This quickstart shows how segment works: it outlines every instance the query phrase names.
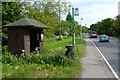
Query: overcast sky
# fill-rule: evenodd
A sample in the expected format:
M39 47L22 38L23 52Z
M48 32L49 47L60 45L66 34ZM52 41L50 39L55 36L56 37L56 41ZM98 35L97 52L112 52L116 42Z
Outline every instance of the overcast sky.
M75 8L79 8L79 16L75 16L75 20L79 22L79 24L81 24L81 20L79 19L83 18L82 22L82 26L85 26L86 23L87 27L90 27L91 24L97 23L97 22L107 18L113 18L114 20L114 16L115 18L118 14L118 3L120 0L61 0L64 1L71 2L72 6ZM63 17L62 15L62 19L65 20L66 16L65 14ZM32 0L35 1L43 1L41 0ZM51 0L46 0L49 1Z
M79 8L79 16L75 16L75 20L79 22L79 24L81 23L80 18L83 18L82 23L83 26L86 24L88 28L91 24L93 24L104 19L109 18L113 18L118 15L118 4L119 0L69 0L73 6L75 8Z

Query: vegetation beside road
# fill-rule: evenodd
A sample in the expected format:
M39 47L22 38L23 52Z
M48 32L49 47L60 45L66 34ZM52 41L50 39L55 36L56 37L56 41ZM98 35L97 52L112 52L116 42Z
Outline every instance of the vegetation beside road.
M71 28L72 30L71 21L72 17L71 16L70 10L72 6L71 3L67 2L62 2L58 0L59 1L53 0L52 1L54 2L49 2L45 1L41 2L2 2L2 26L4 26L4 25L12 23L20 19L25 18L29 18L34 19L46 25L47 26L51 27L51 29L45 30L44 31L44 36L46 36L48 38L52 38L56 36L72 36ZM3 28L2 31L2 43L3 45L7 45L8 35L8 33L7 35L8 30L7 28ZM76 35L80 35L80 32L79 32L81 28L81 24L80 26L76 20L75 22L75 31ZM66 20L62 20L61 14L62 15L66 15L64 14L68 15L66 16Z
M25 18L30 18L35 19L44 24L52 28L48 30L44 30L44 35L45 39L44 44L44 50L40 55L36 55L31 53L27 56L23 56L21 55L20 57L13 55L8 52L7 51L8 29L4 28L2 30L2 41L3 53L2 58L3 66L2 64L3 72L3 78L76 78L77 76L77 74L81 67L80 58L81 57L85 55L85 46L86 48L85 41L83 40L77 39L76 42L76 44L74 48L75 55L75 59L73 61L72 59L65 56L65 52L66 50L65 46L67 45L71 45L71 39L62 39L61 37L58 39L54 39L55 36L64 36L67 38L71 36L72 36L71 28L72 30L71 23L71 16L70 12L71 4L67 2L61 2L59 1L57 2L53 0L53 2L28 2L3 2L2 5L2 26L8 24L12 23L20 19ZM81 24L80 26L76 20L75 22L75 32L76 36L80 35L80 34ZM66 14L67 14L66 19L67 20L62 20L61 15Z
M101 21L99 21L96 23L91 25L90 28L91 29L97 29L98 30L98 34L101 35L102 34L106 34L110 36L116 37L120 37L120 31L119 33L120 29L120 23L119 25L120 20L120 16L116 16L116 19L115 20L111 18L108 18Z
M80 70L82 66L81 61L80 63L80 58L85 55L85 52L86 44L85 40L77 39L76 40L76 44L74 48L75 55L74 60L65 56L65 52L66 50L65 46L71 44L71 39L65 39L58 41L55 40L57 39L46 39L44 47L44 52L39 55L31 54L27 56L24 56L18 57L7 52L4 54L3 55L3 66L2 64L3 72L3 78L77 78L77 74Z

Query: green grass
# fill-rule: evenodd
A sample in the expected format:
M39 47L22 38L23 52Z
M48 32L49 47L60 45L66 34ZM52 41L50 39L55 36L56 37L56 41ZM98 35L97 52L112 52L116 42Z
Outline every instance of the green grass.
M3 60L3 66L2 64L3 71L3 75L2 73L3 78L75 78L79 77L77 76L78 72L80 72L82 65L81 61L80 63L80 58L84 56L85 56L86 50L86 44L85 40L77 39L76 41L76 45L74 47L74 53L75 55L74 60L65 56L65 52L66 50L65 46L67 45L71 45L71 39L65 39L58 41L55 39L47 39L44 43L44 50L39 56L33 55L32 57L24 58L19 58L21 59L16 58L11 55L7 56L8 55L3 55L3 58L8 59L8 63L7 60ZM14 58L17 60L13 60ZM12 60L10 60L11 58Z

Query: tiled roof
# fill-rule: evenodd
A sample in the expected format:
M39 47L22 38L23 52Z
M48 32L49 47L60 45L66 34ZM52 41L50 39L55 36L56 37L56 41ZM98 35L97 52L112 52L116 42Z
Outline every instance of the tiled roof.
M47 26L34 19L26 18L24 18L17 21L14 21L16 22L9 24L3 26L6 27L12 27L10 26L14 27L18 27L17 26L19 27L22 26L26 27L24 26L32 26L34 28L40 28L44 29L48 29L51 28Z

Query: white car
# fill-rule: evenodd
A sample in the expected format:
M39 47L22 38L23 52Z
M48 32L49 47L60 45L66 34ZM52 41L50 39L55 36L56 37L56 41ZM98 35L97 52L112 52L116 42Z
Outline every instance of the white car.
M106 35L103 35L99 36L99 42L109 42L109 37Z

